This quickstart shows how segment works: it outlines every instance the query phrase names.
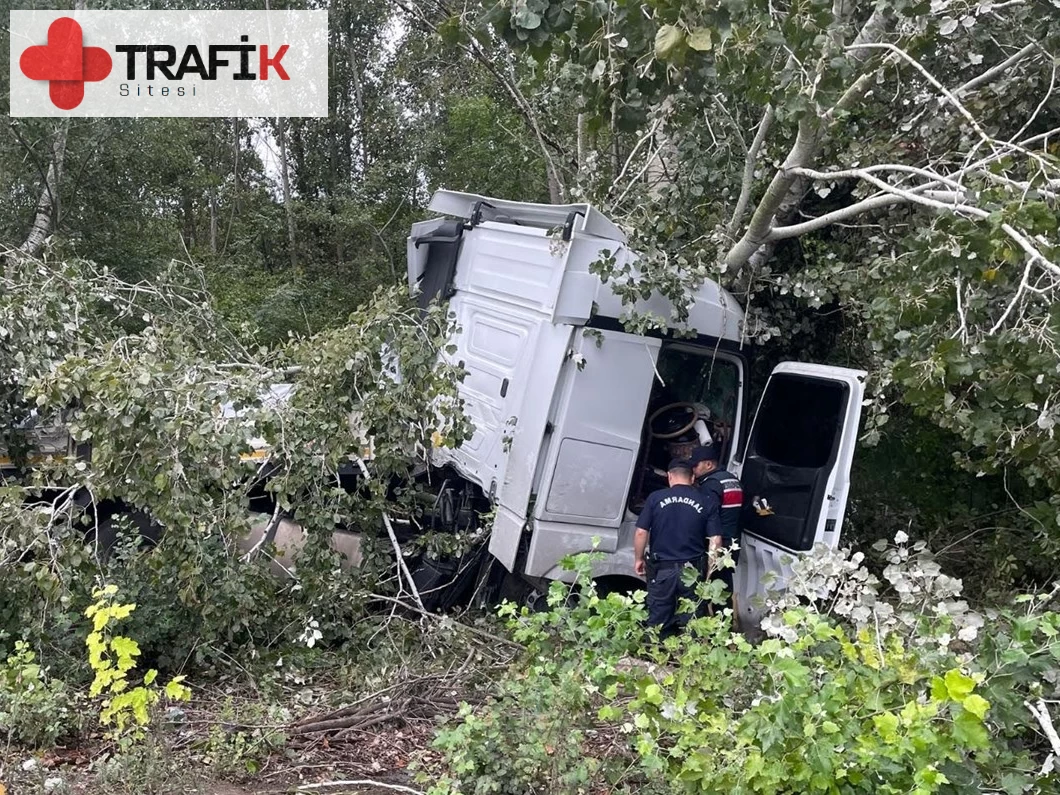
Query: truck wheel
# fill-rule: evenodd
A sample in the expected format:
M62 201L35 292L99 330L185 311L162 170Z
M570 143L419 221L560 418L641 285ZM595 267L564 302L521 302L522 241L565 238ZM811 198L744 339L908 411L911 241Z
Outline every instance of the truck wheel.
M134 510L116 513L99 522L95 535L95 542L98 558L102 562L108 559L118 538L119 531L125 529L135 531L140 537L141 546L146 545L152 546L157 543L163 533L163 527L146 512L139 510Z

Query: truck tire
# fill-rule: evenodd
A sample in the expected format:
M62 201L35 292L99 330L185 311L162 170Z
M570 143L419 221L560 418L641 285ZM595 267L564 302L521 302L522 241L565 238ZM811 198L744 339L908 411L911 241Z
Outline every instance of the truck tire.
M146 545L152 546L157 543L163 533L163 527L146 512L139 510L132 510L115 513L100 521L96 530L94 540L98 558L102 563L108 559L118 538L119 528L123 525L136 531L140 535L141 546Z

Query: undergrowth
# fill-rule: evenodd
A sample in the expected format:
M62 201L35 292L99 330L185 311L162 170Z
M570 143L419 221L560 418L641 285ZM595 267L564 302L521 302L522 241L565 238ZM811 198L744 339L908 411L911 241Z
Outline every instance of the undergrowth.
M910 546L903 532L878 548L888 564L879 580L863 567L861 554L822 551L795 561L787 590L771 597L763 626L769 636L756 646L732 629L728 609L691 622L686 636L659 641L641 628L645 613L641 596L598 595L591 580L589 555L568 562L578 571L579 588L553 583L547 613L502 607L512 636L526 645L526 653L498 685L494 699L480 708L467 707L435 737L442 764L422 767L420 777L432 795L547 792L559 795L595 791L690 793L1009 793L1056 792L1060 779L1028 704L1057 698L1060 618L1050 603L1057 593L1025 596L983 617L960 598L961 582L943 574L922 543ZM716 588L700 586L700 598L716 600Z

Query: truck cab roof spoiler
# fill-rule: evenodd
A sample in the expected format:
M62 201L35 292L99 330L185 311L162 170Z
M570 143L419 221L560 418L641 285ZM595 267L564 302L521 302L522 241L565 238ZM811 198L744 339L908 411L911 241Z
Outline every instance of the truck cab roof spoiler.
M557 205L501 200L474 194L442 190L438 190L433 196L428 208L432 211L468 220L474 225L480 220L493 220L490 216L496 216L496 220L522 225L548 229L555 228L564 228L567 240L572 230L625 244L627 237L617 226L588 204L584 203ZM567 229L568 223L573 228Z

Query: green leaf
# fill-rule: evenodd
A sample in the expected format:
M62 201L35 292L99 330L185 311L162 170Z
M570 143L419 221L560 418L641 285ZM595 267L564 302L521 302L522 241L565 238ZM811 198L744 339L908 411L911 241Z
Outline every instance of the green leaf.
M191 695L191 689L181 683L186 678L183 675L174 677L167 684L165 688L165 694L168 699L176 701L186 701L190 699Z
M647 703L658 705L662 703L663 699L663 694L659 684L652 683L645 688L644 699Z
M1032 789L1034 785L1034 779L1030 776L1025 774L1012 772L1007 772L1002 774L1000 782L1002 790L1008 795L1019 795Z
M989 743L989 735L981 720L970 713L962 710L960 715L955 718L953 725L953 737L960 744L973 749L986 747Z
M688 45L691 49L699 51L709 51L712 47L712 37L710 29L706 28L699 28L692 31L688 37Z
M931 685L931 698L936 701L947 701L949 697L945 681L940 677L936 676L932 678Z
M664 25L657 31L654 42L656 56L661 60L665 60L672 54L674 50L684 39L684 32L678 27L671 25Z
M514 15L512 19L517 26L526 30L535 30L541 25L541 17L537 14L529 10L524 8Z

